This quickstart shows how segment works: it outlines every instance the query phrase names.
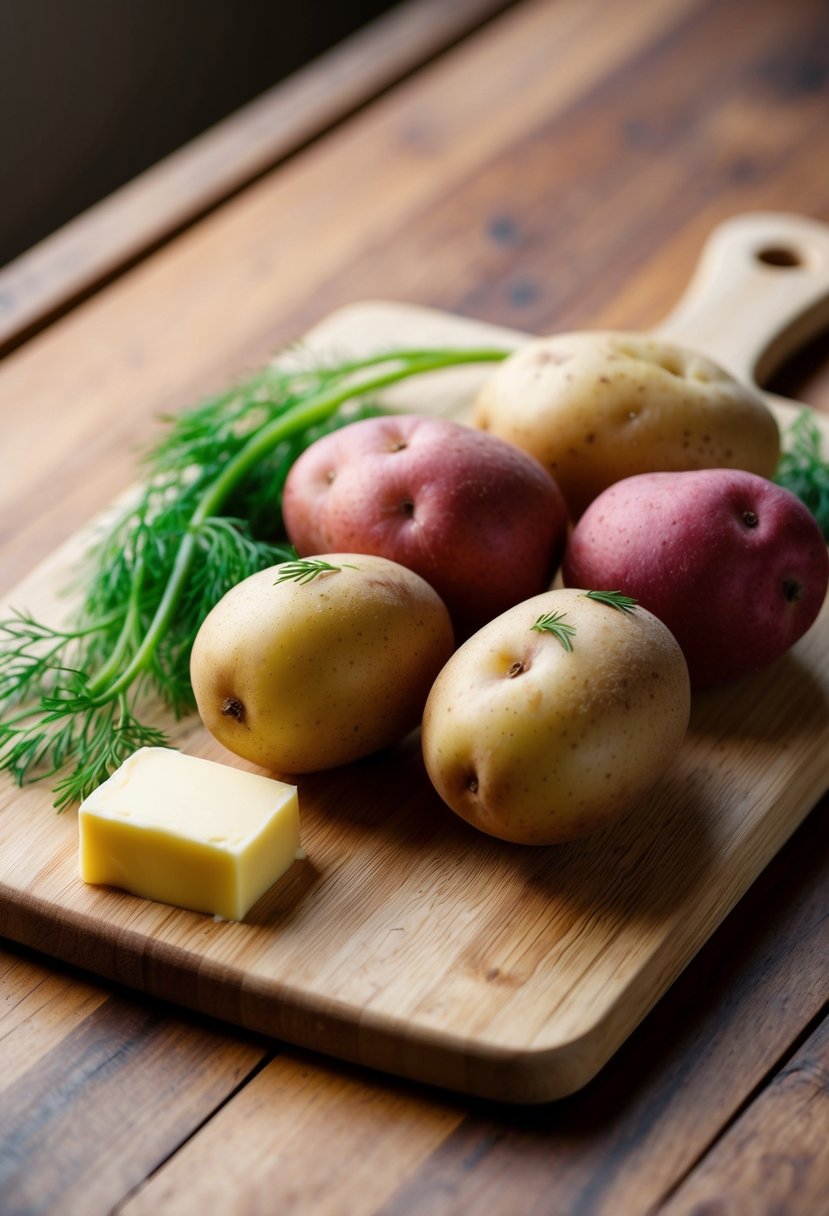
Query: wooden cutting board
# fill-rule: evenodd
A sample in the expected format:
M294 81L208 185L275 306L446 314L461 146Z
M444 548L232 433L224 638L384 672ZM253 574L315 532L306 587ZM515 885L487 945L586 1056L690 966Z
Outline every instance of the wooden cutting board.
M654 1004L829 785L829 604L808 635L771 669L730 688L696 696L687 741L673 770L627 821L582 842L540 849L506 845L478 834L443 807L424 775L416 733L397 748L347 768L299 780L306 857L254 907L244 924L227 923L80 882L77 872L76 812L55 815L47 786L19 788L0 780L0 933L105 977L290 1042L414 1079L497 1099L532 1103L563 1096L588 1082ZM748 380L829 322L829 230L810 221L764 215L738 218L715 232L687 295L658 331L705 351ZM313 350L360 353L393 345L520 343L526 336L456 317L395 304L358 304L329 318L307 338ZM398 406L462 417L486 369L458 369L403 386L392 398ZM63 610L58 594L85 539L75 537L12 593L8 602L52 620ZM191 719L171 731L183 750L237 764ZM772 403L785 424L795 408L777 399Z

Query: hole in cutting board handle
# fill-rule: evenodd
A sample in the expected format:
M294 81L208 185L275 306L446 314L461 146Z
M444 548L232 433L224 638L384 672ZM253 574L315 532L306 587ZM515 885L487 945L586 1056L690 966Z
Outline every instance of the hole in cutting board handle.
M796 268L803 265L804 259L795 248L783 246L770 246L758 250L755 255L758 261L766 265L777 268Z

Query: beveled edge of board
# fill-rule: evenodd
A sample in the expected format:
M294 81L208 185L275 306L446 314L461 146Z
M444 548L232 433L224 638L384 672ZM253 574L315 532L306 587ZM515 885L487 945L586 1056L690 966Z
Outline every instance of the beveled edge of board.
M554 1043L541 1042L522 1047L444 1032L370 1009L357 1010L347 1001L328 998L249 975L241 968L199 955L195 976L186 968L196 952L121 926L113 935L99 919L29 894L9 899L0 883L0 935L95 975L162 1000L279 1041L423 1084L480 1098L520 1105L537 1105L564 1098L584 1087L597 1075L656 1004L809 813L826 788L820 780L762 839L752 866L729 891L726 903L712 883L709 908L704 897L696 903L696 915L676 927L683 940L681 950L666 938L629 979L626 991L638 990L636 1002L623 1001L621 993L578 1033ZM770 811L758 826L764 829L774 820ZM198 917L171 907L171 914ZM138 898L119 891L122 900Z
M598 1059L595 1044L615 1010L576 1038L550 1047L530 1047L523 1050L467 1040L366 1009L355 1023L353 1007L346 1002L306 997L293 1001L290 989L284 989L280 999L248 982L244 971L212 960L201 960L195 977L180 970L191 952L124 928L112 939L101 932L95 920L34 897L7 899L0 885L0 935L94 976L290 1045L393 1075L414 1083L516 1105L537 1105L565 1097L585 1086L604 1066L640 1019L611 1038ZM106 946L106 962L98 950L93 966L83 944ZM55 929L55 909L61 912L61 924L75 929L75 935ZM138 949L122 948L134 938Z

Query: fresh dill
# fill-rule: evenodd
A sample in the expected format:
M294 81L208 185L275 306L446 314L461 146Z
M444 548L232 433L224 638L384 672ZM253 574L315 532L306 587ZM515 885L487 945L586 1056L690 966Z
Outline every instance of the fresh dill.
M315 580L320 574L337 572L346 567L352 569L356 568L345 563L341 565L334 565L321 558L298 558L280 564L279 573L275 580L275 585L288 581L293 581L303 585Z
M557 639L565 651L569 653L573 651L572 637L576 634L576 627L564 621L565 613L553 612L539 616L531 627L534 631L550 633Z
M164 745L167 737L151 722L160 702L179 717L195 708L189 677L189 652L203 618L228 589L249 575L296 557L284 538L280 499L287 471L300 452L324 432L380 409L372 403L381 389L407 378L451 366L503 360L507 350L473 349L394 350L365 359L315 367L275 363L234 388L166 421L165 434L144 457L142 483L131 502L93 540L76 580L77 611L71 623L58 629L14 610L0 624L0 766L18 782L54 777L58 810L86 796L138 747Z
M638 604L637 600L618 591L610 591L590 590L585 593L585 597L614 608L626 614L632 613Z
M776 483L788 489L801 499L817 520L825 539L829 540L829 464L822 454L822 437L820 428L810 410L804 407L797 415L784 433L783 440L783 450L773 479Z

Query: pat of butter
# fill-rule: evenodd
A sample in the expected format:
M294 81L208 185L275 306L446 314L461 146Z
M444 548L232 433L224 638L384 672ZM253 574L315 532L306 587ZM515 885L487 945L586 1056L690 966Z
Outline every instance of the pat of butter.
M79 808L80 876L87 883L112 885L144 897L232 920L242 920L250 908L291 865L300 852L297 788L269 778L164 748L142 748L128 758L112 776L86 798Z

